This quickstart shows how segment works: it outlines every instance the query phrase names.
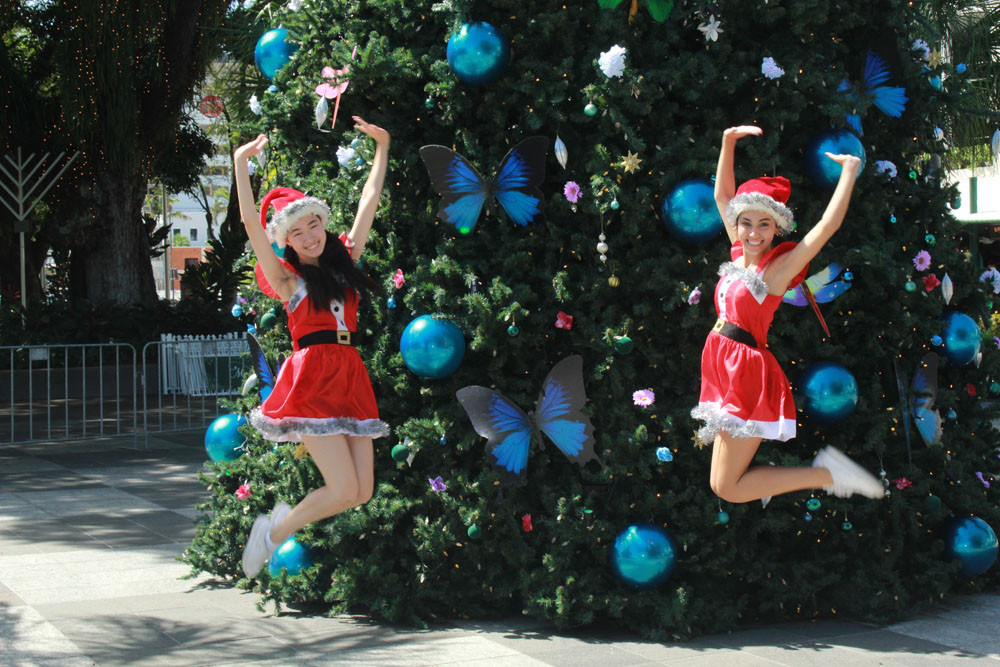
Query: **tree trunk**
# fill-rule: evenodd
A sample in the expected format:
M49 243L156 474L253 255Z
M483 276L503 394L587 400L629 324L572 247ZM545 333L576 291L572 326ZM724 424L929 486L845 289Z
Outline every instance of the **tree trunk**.
M147 185L141 177L132 175L122 176L106 171L97 174L97 191L100 197L99 208L106 220L102 242L87 257L86 267L88 299L94 302L106 302L118 305L153 305L157 299L147 236L141 223L141 208Z

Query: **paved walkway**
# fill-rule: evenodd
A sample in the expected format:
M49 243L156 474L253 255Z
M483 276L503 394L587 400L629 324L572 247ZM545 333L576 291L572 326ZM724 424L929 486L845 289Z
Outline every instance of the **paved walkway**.
M149 450L130 450L130 439L0 447L0 665L333 665L337 664L402 665L664 665L741 667L751 665L928 665L986 663L1000 667L1000 595L954 598L950 603L915 620L884 628L846 621L805 622L769 626L677 644L659 644L593 629L572 633L557 632L546 624L519 617L506 622L458 622L425 631L379 625L364 617L328 617L299 613L263 614L255 609L256 596L227 587L206 576L185 581L189 568L175 560L193 536L193 507L206 493L195 477L205 458L198 433L150 439Z

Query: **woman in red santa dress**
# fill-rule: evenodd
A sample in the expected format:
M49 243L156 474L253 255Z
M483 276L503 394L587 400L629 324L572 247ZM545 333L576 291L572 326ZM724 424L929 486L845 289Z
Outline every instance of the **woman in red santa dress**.
M282 542L304 526L369 501L373 492L373 439L389 434L389 427L381 421L367 371L356 348L356 324L358 300L377 285L356 267L370 233L386 171L389 133L355 116L356 129L376 139L376 152L351 230L338 238L326 230L331 209L322 201L289 188L276 188L263 197L259 219L249 179L248 158L259 154L268 141L263 135L234 151L235 172L241 215L257 260L258 280L265 292L285 303L294 352L282 365L271 393L250 416L250 421L269 441L302 441L325 482L293 508L281 501L270 514L256 517L241 559L246 576L255 576ZM272 240L285 248L283 260L278 258L271 245ZM276 209L269 224L265 220L270 207Z
M732 154L740 137L761 135L763 130L752 125L725 129L716 175L715 198L731 243L731 261L721 265L714 299L719 319L707 337L702 356L702 374L699 404L690 414L705 423L697 433L700 441L713 443L710 486L720 498L738 504L798 490L819 488L843 498L858 493L874 499L884 497L883 485L872 475L833 446L820 451L810 467L749 466L763 438L785 441L795 437L796 415L789 382L767 346L767 331L785 292L802 282L810 262L839 228L845 216L860 164L859 157L826 153L826 157L841 165L841 175L823 216L799 243L787 242L772 245L775 239L791 231L794 216L786 205L791 190L787 178L761 177L746 182L736 189Z

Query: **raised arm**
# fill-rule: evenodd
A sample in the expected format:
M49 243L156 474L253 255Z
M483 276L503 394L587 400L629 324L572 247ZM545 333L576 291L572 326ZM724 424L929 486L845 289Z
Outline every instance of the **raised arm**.
M292 276L281 264L271 245L270 241L265 230L259 221L259 216L249 178L248 159L260 153L267 142L265 135L259 135L256 139L238 148L234 153L235 178L241 215L249 240L266 279L275 291L286 302L291 295L294 287L291 283Z
M369 235L376 211L387 168L387 156L390 139L389 132L379 127L368 123L358 116L354 116L356 129L370 136L376 140L376 150L370 173L363 189L356 216L348 237L351 242L351 255L353 260L358 260L361 256Z
M735 221L729 221L726 217L726 211L731 199L735 196L736 188L734 170L734 153L736 142L742 137L751 135L759 137L762 133L762 129L755 126L739 126L729 128L724 131L715 180L715 200L731 244L735 243L737 236Z
M837 155L827 152L825 156L841 165L841 174L833 194L820 220L794 249L778 258L765 271L764 280L769 285L771 294L783 294L794 277L804 269L840 227L846 214L861 162L858 157L851 155Z

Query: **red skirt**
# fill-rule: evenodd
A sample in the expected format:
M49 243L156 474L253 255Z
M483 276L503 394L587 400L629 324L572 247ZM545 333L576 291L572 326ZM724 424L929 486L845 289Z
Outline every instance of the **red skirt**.
M388 435L390 431L388 425L381 421L368 373L355 346L320 344L295 351L282 365L272 392L261 405L250 414L250 421L268 440L278 442L301 441L302 436L340 434L376 438Z
M787 441L796 435L796 413L790 384L770 350L753 348L711 331L703 350L701 366L702 374L699 405L690 412L694 418L706 422L697 435L702 442L711 443L719 431L725 431L735 437L755 437Z

